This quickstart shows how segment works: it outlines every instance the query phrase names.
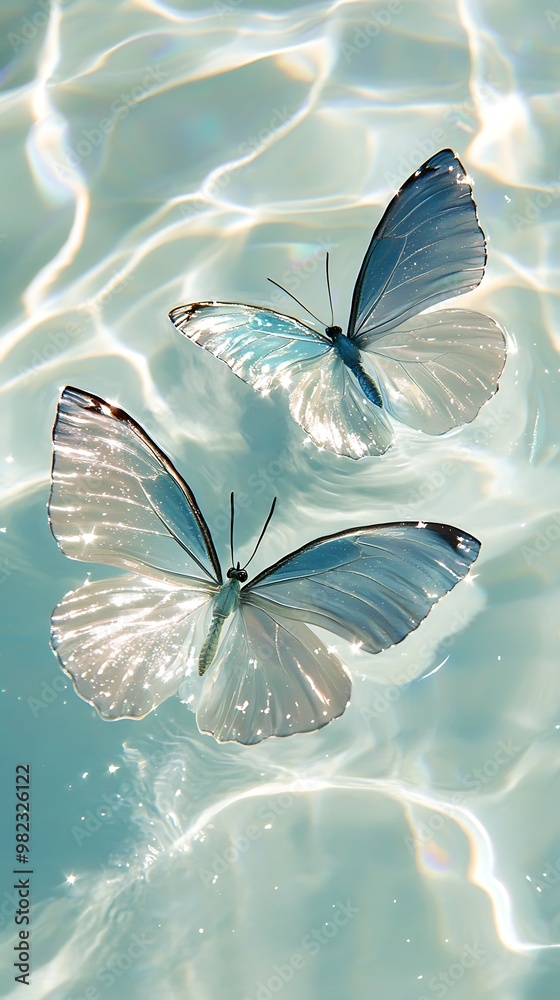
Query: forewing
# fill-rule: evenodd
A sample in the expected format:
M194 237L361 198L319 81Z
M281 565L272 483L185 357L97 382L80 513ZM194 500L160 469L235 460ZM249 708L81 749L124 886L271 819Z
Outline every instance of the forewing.
M331 350L330 341L318 332L294 319L267 308L238 304L210 302L203 302L176 307L168 315L179 331L226 363L237 376L260 391L267 391L279 385L286 385L294 374L305 368L310 362L323 356Z
M437 310L409 321L397 330L372 338L370 347L362 353L363 364L378 385L385 407L392 416L416 429L435 435L444 433L452 428L472 421L483 404L497 391L498 383L506 358L506 343L504 335L497 323L482 314L463 310Z
M234 741L244 744L255 744L271 736L283 737L319 729L343 713L350 698L351 680L337 657L329 652L317 636L300 621L285 619L272 608L265 610L242 603L231 623L214 662L206 674L201 698L197 711L197 722L200 729L213 735L221 742Z
M241 591L244 600L271 613L271 608L284 618L302 620L327 629L353 642L360 643L366 652L376 653L399 642L420 624L434 604L463 578L478 555L480 544L474 537L449 525L401 522L352 529L317 540L289 555L248 583Z
M471 185L462 164L450 149L444 149L429 159L410 177L392 200L375 232L362 264L354 292L347 335L361 348L367 335L380 334L399 326L408 318L441 301L475 288L482 278L486 261L486 247L484 235L478 223Z
M207 625L211 598L216 588L181 588L161 581L130 574L113 580L87 584L67 594L53 613L51 623L51 641L62 667L71 678L79 695L96 708L102 718L112 720L128 717L140 719L178 690L187 668L194 660Z
M52 532L63 552L73 559L99 562L146 573L151 571L221 582L220 566L208 528L192 492L163 453L136 422L124 411L89 393L68 386L62 393L53 432L53 460L49 515Z
M334 351L298 377L290 389L290 411L292 416L307 432L316 445L342 455L355 459L383 454L393 442L393 432L383 410L368 399L350 370Z

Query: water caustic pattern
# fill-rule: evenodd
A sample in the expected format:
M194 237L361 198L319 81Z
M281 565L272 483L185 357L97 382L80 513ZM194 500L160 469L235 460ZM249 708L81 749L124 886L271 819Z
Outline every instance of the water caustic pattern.
M0 579L4 629L1 664L3 757L11 797L12 764L31 761L34 791L31 1000L74 998L315 998L557 1000L559 985L557 763L559 615L558 326L559 159L557 118L558 9L472 2L293 4L57 2L3 8L2 140L5 196L0 207L2 497ZM120 570L66 559L52 540L47 521L52 426L61 389L71 384L131 413L194 488L223 568L229 564L229 494L236 495L236 559L245 565L275 495L276 512L252 564L254 575L311 540L353 526L405 521L456 525L483 543L474 569L403 642L374 656L319 628L319 641L352 675L352 700L336 724L247 748L199 733L194 714L174 696L141 721L105 722L74 693L48 646L50 615L67 592L118 586ZM392 446L384 456L353 461L316 447L289 414L281 390L262 397L174 330L166 314L180 303L244 302L307 319L266 277L275 278L319 317L329 317L323 261L329 252L335 324L345 325L361 260L390 197L420 165L446 147L455 150L468 174L489 248L486 275L457 305L492 318L508 335L508 357L498 390L470 423L433 438L400 418L391 419ZM1 995L16 998L12 964L17 893L5 879L0 896Z

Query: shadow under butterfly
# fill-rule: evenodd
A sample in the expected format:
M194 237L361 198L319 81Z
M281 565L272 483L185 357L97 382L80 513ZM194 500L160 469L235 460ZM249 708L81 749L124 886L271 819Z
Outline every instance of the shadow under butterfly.
M233 499L231 533L231 566L224 578L211 533L191 490L162 451L125 411L89 393L68 386L61 394L53 434L52 485L48 509L51 530L62 551L71 558L102 563L130 571L119 578L88 583L67 594L52 614L52 647L81 697L94 706L103 719L142 718L187 682L200 730L214 735L217 740L253 744L271 736L283 737L319 729L343 713L350 699L351 679L340 660L307 625L316 625L360 645L365 652L377 653L399 642L425 618L433 604L463 578L478 555L480 543L467 533L445 524L403 522L355 527L309 542L250 579L233 557ZM274 503L256 547L272 516Z
M238 377L264 393L280 385L289 390L290 413L318 446L354 459L384 454L394 440L389 416L427 434L439 435L474 419L482 405L496 392L506 357L505 334L494 320L471 310L451 309L423 312L437 303L476 288L483 276L487 257L485 237L479 225L470 183L461 162L450 149L444 149L425 162L406 182L391 201L371 240L355 285L346 336L334 320L322 333L294 318L264 307L220 302L201 302L175 307L168 315L179 331L226 363Z

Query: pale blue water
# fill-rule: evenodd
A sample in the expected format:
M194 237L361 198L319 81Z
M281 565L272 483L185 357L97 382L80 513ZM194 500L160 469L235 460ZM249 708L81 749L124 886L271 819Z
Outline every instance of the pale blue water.
M558 440L560 185L557 77L560 9L499 3L275 3L263 8L231 0L211 6L67 1L2 6L3 91L1 101L3 191L0 212L3 330L0 345L2 690L2 996L39 1000L134 998L337 1000L342 997L405 1000L449 996L456 1000L552 1000L560 995L560 851L557 777L560 523ZM49 613L66 592L84 581L88 567L65 559L51 537L46 519L52 423L60 388L68 382L121 403L170 454L197 494L225 559L229 490L247 496L237 524L240 552L251 544L276 493L279 509L254 564L255 571L316 535L355 524L404 518L447 521L474 533L484 544L472 578L447 597L403 644L374 658L336 644L354 674L353 698L344 716L321 732L243 749L199 734L191 711L174 698L142 722L103 723L70 689L49 648ZM376 222L395 188L430 154L448 144L458 152L474 180L479 216L489 240L490 266L480 289L457 302L494 316L510 334L510 354L499 392L471 425L438 440L399 427L397 445L385 458L354 463L307 446L280 393L263 399L173 330L166 313L181 301L221 298L292 308L265 280L270 274L323 316L328 311L322 259L330 249L336 319L345 324L356 273ZM29 988L13 983L13 764L24 761L33 766L33 975Z

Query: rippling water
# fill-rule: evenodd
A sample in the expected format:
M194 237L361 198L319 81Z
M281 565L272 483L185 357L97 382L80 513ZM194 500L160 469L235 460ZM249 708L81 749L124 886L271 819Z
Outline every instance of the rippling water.
M119 997L212 1000L242 998L421 1000L434 997L551 1000L560 994L560 854L557 788L560 504L558 497L560 193L557 72L560 16L558 5L514 8L502 2L275 3L262 10L240 0L212 5L45 1L3 4L1 117L4 184L0 215L2 493L0 575L7 639L2 648L4 802L13 801L13 763L30 761L33 769L33 974L27 1000ZM358 523L418 517L461 525L484 542L474 575L442 602L406 642L374 658L336 643L354 673L353 699L344 717L321 732L247 748L218 744L197 732L193 714L175 698L141 723L104 724L69 688L48 646L50 612L66 591L84 581L86 567L63 558L50 535L45 512L50 464L50 432L59 390L67 382L120 402L172 456L198 495L222 553L226 553L228 491L246 494L237 537L247 551L275 493L279 510L255 561L255 571L312 537ZM376 222L393 191L428 155L448 144L458 152L473 177L480 218L489 240L490 264L481 288L459 302L494 316L509 331L510 353L499 392L471 425L437 440L399 426L397 445L384 458L355 464L307 446L280 393L263 399L173 330L166 312L183 300L221 298L292 308L264 279L283 281L318 314L327 313L323 250L330 249L336 321L345 323L355 276ZM3 996L21 996L14 982L10 806L1 825L6 836L0 911Z

